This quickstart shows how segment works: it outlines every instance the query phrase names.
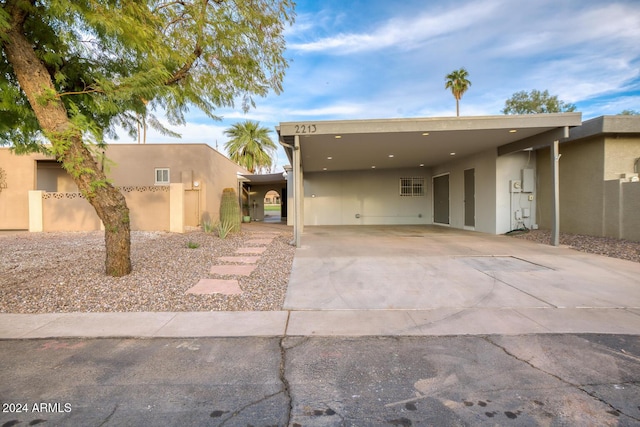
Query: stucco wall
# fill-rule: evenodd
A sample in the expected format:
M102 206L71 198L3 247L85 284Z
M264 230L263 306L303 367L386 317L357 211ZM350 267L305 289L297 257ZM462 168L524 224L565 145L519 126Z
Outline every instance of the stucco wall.
M329 172L309 173L304 174L304 225L362 225L385 224L431 224L431 194L430 171L425 168L406 169ZM401 177L423 177L425 181L425 195L417 197L399 196L399 183Z
M629 240L640 241L640 182L621 182L623 199L622 214L622 237Z
M87 200L81 197L79 193L45 193L42 206L43 231L51 232L60 231L89 231L100 230L101 222L94 209Z
M206 144L111 144L106 153L109 160L108 175L116 185L141 186L154 186L155 168L170 168L170 183L184 183L187 190L192 192L185 200L185 218L197 218L201 221L205 220L215 222L219 220L219 208L223 189L229 187L238 190L237 172L246 173L246 171ZM199 187L191 186L197 180ZM199 209L199 214L190 211Z
M450 227L464 228L464 169L475 168L475 231L496 234L496 157L496 150L488 150L479 154L462 158L457 158L445 164L432 168L431 178L449 172L450 204ZM430 211L430 220L434 212Z
M559 163L560 227L560 231L579 234L602 235L603 228L604 182L604 138L593 138L586 140L560 144L559 149L561 156ZM540 228L550 229L552 217L551 213L552 187L550 149L537 150L538 160L537 164L538 172L538 202L537 217Z
M6 173L6 180L7 188L0 190L0 229L29 229L28 206L28 191L35 189L35 159L41 158L44 159L44 156L38 155L27 155L19 156L12 154L8 148L0 148L0 166Z
M100 230L101 222L92 206L78 193L44 193L42 208L43 230L48 232L61 231L91 231ZM125 198L130 211L131 230L139 231L169 231L170 195L168 187L148 187L125 187L121 190Z
M217 221L219 217L219 206L223 187L238 188L236 172L247 173L245 170L205 144L111 144L106 151L105 171L115 186L123 187L153 187L155 183L155 168L170 168L170 183L185 183L187 197L185 197L185 215L186 225L197 225L203 219ZM40 180L36 178L36 160L52 160L40 154L16 156L6 148L0 148L0 165L7 173L7 188L0 192L0 229L29 229L28 191L38 189L38 181L44 186L43 190L53 190L54 183L56 192L76 192L77 188L70 178L59 169L42 167ZM168 229L161 214L154 214L152 210L139 211L137 205L154 202L150 200L137 202L132 200L129 204L134 229L148 230L155 229ZM192 188L193 181L198 181L200 185Z
M634 160L640 158L640 136L634 137L613 137L609 136L605 138L604 153L604 179L608 180L621 178L621 174L634 173Z
M604 181L604 192L605 204L603 208L604 212L603 235L609 237L640 241L640 197L640 182L630 182L617 179Z

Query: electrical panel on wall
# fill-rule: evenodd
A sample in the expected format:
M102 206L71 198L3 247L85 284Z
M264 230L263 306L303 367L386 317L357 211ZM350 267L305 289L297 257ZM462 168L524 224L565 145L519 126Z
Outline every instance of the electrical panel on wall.
M533 193L534 191L534 169L522 169L522 189L521 191L525 193Z

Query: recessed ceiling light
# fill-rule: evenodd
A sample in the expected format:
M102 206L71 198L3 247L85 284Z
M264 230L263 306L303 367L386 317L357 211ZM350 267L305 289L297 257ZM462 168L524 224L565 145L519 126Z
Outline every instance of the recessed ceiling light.
M370 167L373 169L374 169L377 167L374 165Z
M518 131L516 129L513 129L509 130L509 133L515 133Z
M422 163L418 166L423 167L425 166L424 163Z
M324 166L323 171L326 171L328 169L325 167Z
M336 139L340 139L343 137L340 135L335 135L334 138Z
M331 160L334 158L332 156L328 156L327 159L327 160Z
M429 132L425 132L421 134L424 136L428 136L429 134Z
M389 158L393 158L394 156L394 154L389 154L388 156Z
M451 152L450 154L451 156L455 156L457 154L455 152Z

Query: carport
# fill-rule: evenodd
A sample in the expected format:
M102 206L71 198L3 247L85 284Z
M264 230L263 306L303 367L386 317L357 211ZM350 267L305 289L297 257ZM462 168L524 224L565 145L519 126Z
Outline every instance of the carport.
M548 215L553 218L552 244L558 245L558 163L557 148L560 141L568 136L569 128L581 124L581 113L564 113L515 116L487 116L473 117L284 122L277 129L280 140L292 164L292 172L287 177L289 184L289 222L294 228L295 245L300 247L304 225L386 224L427 225L438 222L433 194L439 183L432 180L440 176L447 176L449 167L463 169L465 161L472 165L464 170L473 170L473 162L482 162L482 173L469 188L485 192L482 198L469 197L464 201L468 213L470 202L480 201L482 205L474 204L475 214L481 220L478 225L473 221L475 230L497 234L501 231L502 211L500 197L509 197L499 194L508 183L500 170L500 157L546 146L552 147L553 199L555 203ZM369 177L373 177L372 185L377 185L384 171L397 171L401 188L405 181L409 190L413 187L424 192L424 204L407 204L406 215L396 206L383 206L386 194L359 196L356 188L345 198L345 190L337 188L345 182L360 179L365 186ZM337 206L344 206L358 198L363 208L355 205L342 208L340 215L334 213ZM450 221L444 225L457 228L465 228ZM411 181L417 175L424 178L424 183ZM359 212L365 208L375 212L370 215ZM517 166L518 174L523 166Z

